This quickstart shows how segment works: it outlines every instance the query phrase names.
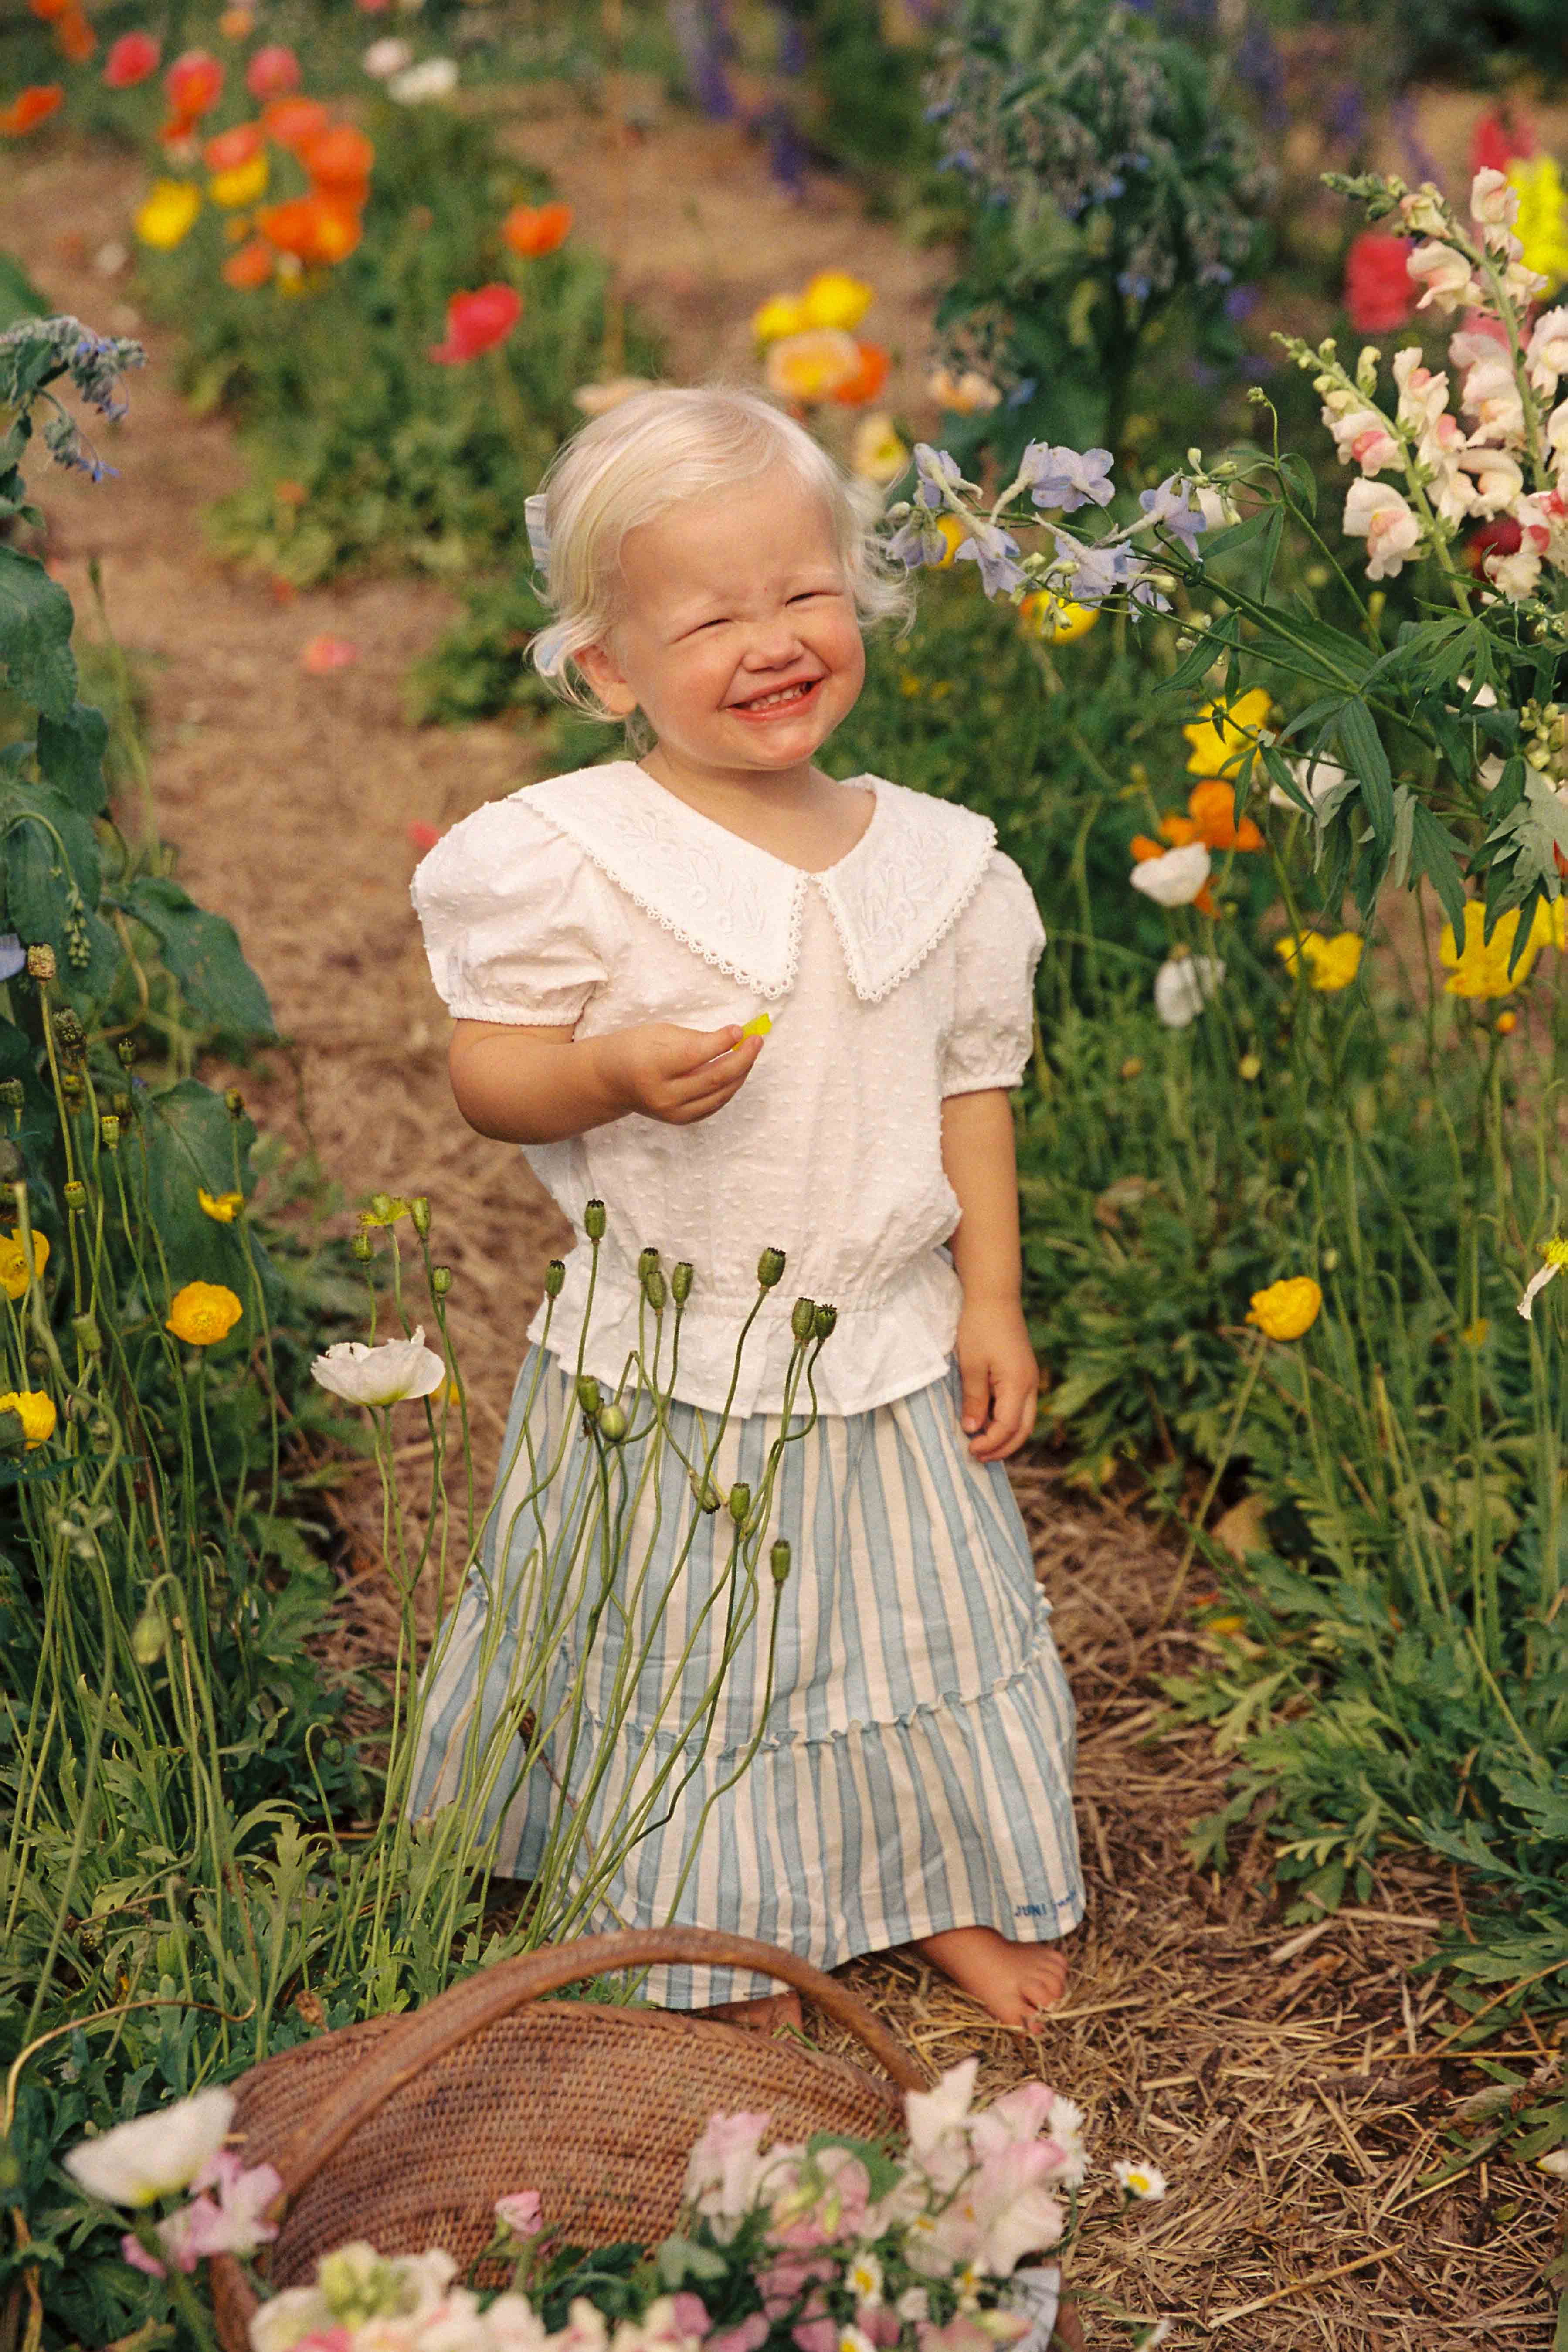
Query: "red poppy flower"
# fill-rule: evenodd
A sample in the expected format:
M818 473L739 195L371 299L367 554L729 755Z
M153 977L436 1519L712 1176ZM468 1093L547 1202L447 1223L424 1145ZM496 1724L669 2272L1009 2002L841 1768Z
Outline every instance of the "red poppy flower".
M257 215L257 226L263 237L277 250L292 256L303 264L331 267L342 260L358 246L363 231L355 213L319 194L310 194L268 208Z
M222 93L225 69L217 60L203 50L194 49L184 53L169 68L164 84L174 116L188 128L211 110Z
M572 208L563 202L552 202L537 207L521 204L512 207L501 224L501 236L510 249L524 257L537 257L557 248L570 233L574 217Z
M1480 118L1472 135L1469 167L1471 177L1483 169L1505 171L1512 159L1532 155L1538 147L1534 133L1526 118L1506 118L1494 108Z
M428 348L427 358L445 365L463 364L501 343L516 327L522 311L521 299L513 288L494 282L473 291L456 294L448 301L447 312L446 342Z
M119 37L109 50L101 78L104 84L110 89L121 89L133 86L148 79L156 71L161 58L161 43L146 31L132 31Z
M316 187L324 193L352 192L353 200L362 204L375 152L372 141L352 125L342 124L325 129L307 142L297 142L293 152Z
M96 51L97 37L90 25L79 7L72 5L60 11L54 20L54 39L57 47L68 62L78 65L85 63Z
M238 290L254 290L268 282L273 274L276 257L273 248L263 238L252 238L223 263L221 274L226 283Z
M63 89L58 85L29 86L23 89L13 102L0 112L0 136L17 136L30 131L57 110L63 101Z
M1363 333L1379 333L1404 326L1414 317L1418 290L1408 275L1409 241L1404 237L1364 231L1353 239L1346 257L1343 291L1344 306L1353 327Z
M886 350L874 344L858 343L859 362L855 372L834 387L831 396L836 403L847 405L862 405L877 397L885 383L889 373L889 358Z
M358 647L351 641L328 634L321 634L310 640L300 653L300 666L309 675L325 675L353 665L358 660Z
M264 134L258 122L240 124L218 134L205 142L202 151L203 161L209 173L221 173L239 169L255 159L265 144Z
M52 22L67 12L72 5L72 0L29 0L30 11L43 22Z
M283 96L266 104L261 120L266 135L278 145L294 151L314 140L329 128L331 120L328 109L319 100L295 96Z
M254 99L263 101L289 95L298 89L301 78L301 68L296 54L288 46L274 44L258 48L247 64L245 74L246 88Z

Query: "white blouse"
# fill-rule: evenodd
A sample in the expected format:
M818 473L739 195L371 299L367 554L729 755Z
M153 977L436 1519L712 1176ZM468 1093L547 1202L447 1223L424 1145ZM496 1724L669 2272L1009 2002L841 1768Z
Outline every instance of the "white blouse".
M941 1105L945 1096L1018 1085L1032 1045L1034 971L1045 937L1026 883L980 814L867 775L841 787L876 795L868 831L836 865L811 874L739 837L668 792L634 761L618 761L539 782L461 821L419 865L412 892L437 987L455 1018L564 1026L584 1039L649 1021L709 1030L769 1012L773 1024L751 1076L721 1111L683 1127L630 1113L574 1139L523 1147L525 1159L583 1238L585 1203L597 1196L607 1209L583 1367L613 1387L638 1338L638 1253L647 1244L697 1270L682 1320L676 1395L704 1410L724 1407L740 1326L757 1297L756 1265L764 1245L782 1248L788 1263L746 1341L732 1409L740 1414L780 1409L796 1297L834 1304L838 1320L815 1371L820 1410L848 1415L915 1391L944 1373L956 1332L962 1289L945 1247L960 1212L941 1160ZM550 1319L550 1347L573 1363L582 1337L590 1251L577 1247ZM543 1337L542 1305L529 1337Z

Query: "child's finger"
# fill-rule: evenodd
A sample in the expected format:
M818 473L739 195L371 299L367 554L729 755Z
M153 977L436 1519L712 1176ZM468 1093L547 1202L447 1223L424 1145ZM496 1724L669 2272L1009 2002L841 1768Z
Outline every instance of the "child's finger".
M989 1366L982 1360L961 1364L962 1395L961 1425L966 1434L974 1435L984 1428L991 1412L991 1382Z

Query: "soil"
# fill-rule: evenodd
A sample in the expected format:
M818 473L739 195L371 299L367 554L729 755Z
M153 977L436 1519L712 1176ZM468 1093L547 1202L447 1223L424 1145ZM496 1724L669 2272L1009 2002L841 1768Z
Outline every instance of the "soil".
M1449 1883L1418 1860L1381 1868L1369 1903L1301 1927L1284 1925L1261 1828L1229 1878L1195 1873L1183 1850L1185 1826L1221 1801L1226 1771L1206 1734L1168 1727L1160 1678L1191 1664L1207 1638L1168 1600L1173 1562L1137 1515L1068 1490L1047 1456L1031 1456L1015 1475L1082 1716L1079 1807L1090 1900L1066 2002L1032 2044L1007 2034L908 1955L856 1962L849 1977L933 2066L978 2051L990 2090L1037 2070L1089 2106L1095 2146L1160 2163L1173 2184L1167 2200L1120 2213L1102 2187L1072 2272L1095 2345L1123 2340L1112 2319L1171 2317L1173 2343L1279 2347L1546 2347L1555 2302L1542 2274L1559 2241L1555 2185L1462 2137L1454 2105L1480 2077L1443 2053L1461 2017L1433 1977L1409 1974L1457 1914ZM493 1459L512 1371L549 1255L567 1234L511 1151L468 1134L449 1105L443 1066L447 1019L427 979L407 898L412 824L440 826L540 772L534 741L499 725L415 732L401 719L401 679L447 622L449 601L428 583L372 579L296 599L217 564L203 545L202 509L242 478L227 426L190 417L174 390L167 343L157 341L110 455L121 478L96 490L58 475L45 484L52 567L89 614L88 561L100 559L110 619L145 683L158 821L197 900L231 917L271 993L285 1046L240 1076L260 1124L315 1155L341 1189L340 1230L374 1188L432 1196L438 1255L455 1269L451 1317L485 1454ZM894 226L865 220L847 187L815 180L796 205L767 184L761 155L736 131L662 114L637 137L617 189L570 98L531 89L510 129L553 173L588 234L620 247L626 289L668 333L673 373L750 373L744 319L763 295L837 263L875 282L898 333L900 406L921 422L919 379L942 256L911 251ZM0 245L17 252L56 306L121 332L138 330L122 286L89 258L124 236L140 166L61 137L32 146L0 185ZM346 1489L343 1649L382 1652L391 1625L365 1483ZM352 667L309 676L300 653L322 631L358 648ZM1505 2047L1521 2073L1557 2063L1525 2027ZM1464 2169L1436 2187L1430 2175L1449 2156Z

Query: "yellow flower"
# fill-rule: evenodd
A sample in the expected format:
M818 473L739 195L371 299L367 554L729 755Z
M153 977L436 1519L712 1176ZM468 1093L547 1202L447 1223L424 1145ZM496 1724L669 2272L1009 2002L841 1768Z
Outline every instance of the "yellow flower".
M863 417L857 426L851 448L851 468L857 477L884 487L898 479L908 465L910 454L888 415L876 411Z
M208 183L208 193L215 203L226 208L235 209L253 204L265 194L268 182L268 162L264 152L248 161L215 175Z
M1520 198L1515 231L1521 240L1523 264L1547 278L1549 292L1568 278L1568 194L1559 164L1553 157L1543 153L1514 158L1507 166L1506 178Z
M1479 1350L1485 1345L1489 1330L1489 1320L1483 1317L1468 1324L1461 1329L1458 1336L1462 1344L1474 1350Z
M186 237L201 209L201 192L190 182L161 178L155 184L134 215L134 227L142 241L160 250L172 250Z
M20 1228L15 1228L8 1236L0 1239L0 1287L11 1300L19 1300L28 1286L29 1276ZM50 1245L47 1235L35 1230L33 1235L33 1254L32 1275L41 1277L47 1262Z
M1021 619L1042 639L1059 644L1072 642L1094 627L1100 616L1098 607L1084 605L1041 590L1024 598L1018 608Z
M411 1214L411 1203L405 1198L379 1192L371 1194L367 1208L359 1213L358 1223L362 1228L390 1227L404 1217Z
M816 274L809 282L800 303L805 327L850 331L858 325L873 300L873 289L843 271L831 270Z
M1524 985L1540 949L1548 945L1561 947L1564 942L1568 904L1560 898L1555 906L1539 905L1527 941L1510 972L1520 917L1518 908L1509 910L1499 920L1489 941L1484 940L1484 909L1479 899L1466 902L1463 950L1458 949L1452 925L1444 926L1439 943L1439 959L1452 975L1446 983L1446 992L1480 1002L1508 995Z
M1293 976L1300 961L1305 959L1310 987L1316 992L1335 992L1350 985L1355 979L1363 954L1363 940L1360 934L1345 931L1328 939L1309 931L1299 939L1284 938L1275 941L1276 950Z
M174 1295L165 1326L176 1338L195 1347L211 1346L225 1338L243 1314L242 1302L228 1286L198 1280L185 1285Z
M952 565L959 549L968 535L965 526L957 516L948 513L936 518L935 527L946 543L946 552L937 562L935 568L949 568Z
M781 396L804 404L813 404L826 399L858 371L861 363L859 347L849 333L833 328L815 328L775 341L768 350L764 371L767 386Z
M46 1392L24 1391L0 1393L0 1413L15 1412L21 1421L26 1450L34 1450L51 1435L57 1424L58 1413L53 1401Z
M1301 1337L1316 1320L1323 1299L1320 1286L1309 1276L1282 1279L1252 1296L1246 1321L1255 1324L1267 1337L1278 1340L1293 1340Z
M244 1206L244 1197L242 1192L231 1191L214 1196L205 1188L198 1187L198 1202L205 1214L217 1222L227 1223L232 1223Z
M1187 772L1205 778L1234 776L1261 734L1271 704L1268 690L1255 688L1230 703L1216 701L1201 706L1197 722L1184 726L1182 731L1193 748L1186 764Z
M799 333L808 323L801 299L795 295L779 294L769 299L753 313L751 323L753 336L758 342L765 344Z

